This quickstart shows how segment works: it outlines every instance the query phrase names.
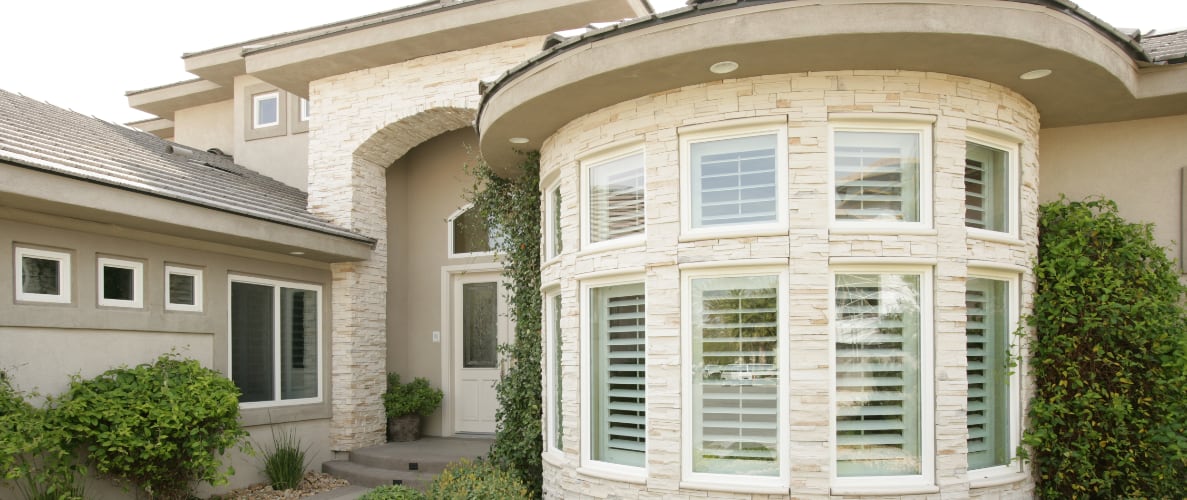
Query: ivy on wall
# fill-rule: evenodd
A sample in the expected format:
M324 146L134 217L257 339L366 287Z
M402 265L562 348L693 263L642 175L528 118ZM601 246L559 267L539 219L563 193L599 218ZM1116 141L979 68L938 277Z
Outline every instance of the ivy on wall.
M495 441L489 458L498 465L513 470L531 490L535 498L540 496L542 481L541 453L542 449L541 408L542 404L541 359L542 351L541 334L540 253L541 232L538 152L524 153L523 159L510 176L500 176L482 161L467 169L476 181L467 195L479 215L498 231L494 249L503 263L506 286L510 296L511 314L516 323L514 343L501 347L510 367L496 388L500 407L496 417L498 423Z
M1037 286L1033 315L1027 319L1037 332L1030 346L1030 365L1036 388L1023 441L1031 448L1039 498L1187 498L1187 345L1187 320L1181 302L1185 290L1175 265L1154 241L1151 225L1133 224L1121 219L1116 204L1107 200L1072 202L1063 199L1040 207L1040 243L1035 275Z

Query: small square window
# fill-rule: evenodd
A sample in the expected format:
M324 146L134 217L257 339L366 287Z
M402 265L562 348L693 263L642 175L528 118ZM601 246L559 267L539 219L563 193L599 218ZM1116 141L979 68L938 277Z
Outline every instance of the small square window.
M15 292L17 301L61 303L70 303L72 298L71 289L71 275L70 254L63 252L17 247L15 251L15 276L19 277L15 282Z
M779 213L780 184L778 172L781 167L777 134L772 134L697 142L690 144L691 166L692 228L741 224L777 222Z
M298 107L298 115L299 121L305 122L309 121L310 115L310 104L308 100L304 98L299 98Z
M203 310L203 294L202 271L198 269L167 265L165 274L166 278L165 287L165 310L199 312Z
M280 112L279 107L279 92L267 92L269 93L258 94L253 96L253 128L261 128L278 125Z
M133 308L141 308L143 304L143 264L139 262L109 258L98 258L98 305L103 306Z

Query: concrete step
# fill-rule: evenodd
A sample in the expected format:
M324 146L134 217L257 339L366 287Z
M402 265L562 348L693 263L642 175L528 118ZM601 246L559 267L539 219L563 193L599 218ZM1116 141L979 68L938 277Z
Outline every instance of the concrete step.
M493 440L487 439L463 438L444 438L426 437L419 440L405 443L392 443L355 450L350 453L350 461L356 463L372 467L402 471L413 471L439 473L449 464L462 458L475 459L486 456Z
M355 500L371 490L372 488L361 486L357 486L351 485L324 492L305 498L304 500Z
M373 488L382 485L401 484L418 489L424 489L434 478L438 473L389 469L373 467L352 462L339 460L326 462L322 466L322 472L350 481L351 485Z

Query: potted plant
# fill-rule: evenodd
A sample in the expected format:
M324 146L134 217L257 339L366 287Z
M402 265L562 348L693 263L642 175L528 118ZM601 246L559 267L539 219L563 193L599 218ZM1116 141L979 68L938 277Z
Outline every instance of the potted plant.
M413 441L420 438L420 429L421 417L429 415L440 406L443 396L443 392L430 386L427 379L419 377L408 383L401 383L399 373L388 373L388 389L384 395L384 403L388 424L388 441Z

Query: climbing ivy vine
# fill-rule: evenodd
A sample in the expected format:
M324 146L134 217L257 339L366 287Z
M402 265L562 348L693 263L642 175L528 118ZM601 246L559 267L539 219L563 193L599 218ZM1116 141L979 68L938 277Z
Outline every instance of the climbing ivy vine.
M513 470L530 489L536 498L540 496L542 481L541 455L542 443L541 408L542 404L541 355L540 232L539 153L525 153L521 162L509 175L500 176L488 165L480 161L467 168L476 181L467 196L480 216L499 232L494 248L503 263L506 286L510 295L511 313L516 325L514 342L500 349L509 361L509 369L496 388L500 408L497 414L498 427L490 458L496 464Z
M1036 388L1023 441L1031 448L1039 498L1055 499L1096 498L1187 498L1187 372L1185 368L1187 321L1181 302L1185 290L1175 265L1154 241L1152 226L1125 222L1112 201L1096 199L1082 202L1056 201L1040 207L1040 243L1035 275L1037 287L1033 312L1028 321L1035 329L1030 365Z

